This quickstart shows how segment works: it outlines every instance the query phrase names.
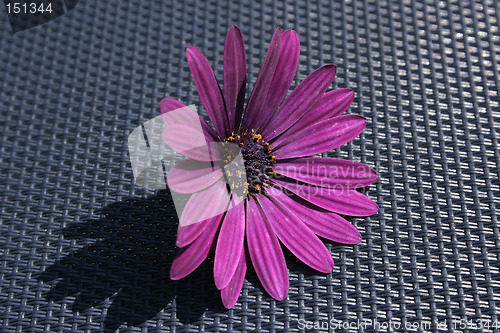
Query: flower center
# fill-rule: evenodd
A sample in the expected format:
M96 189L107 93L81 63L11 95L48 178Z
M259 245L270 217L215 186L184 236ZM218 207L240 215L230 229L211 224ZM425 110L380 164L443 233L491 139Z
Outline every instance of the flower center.
M261 134L257 134L253 130L240 133L234 133L224 140L226 142L236 144L241 152L243 160L244 168L246 175L246 182L243 182L245 186L241 193L243 196L249 193L257 194L262 192L263 187L269 187L269 182L275 173L273 166L275 162L275 157L269 147L269 143L264 141ZM234 172L230 169L226 169L226 176L231 187L238 189L239 187L236 181L243 177L241 170L237 167ZM233 160L235 153L226 147L227 159L223 162L228 163Z

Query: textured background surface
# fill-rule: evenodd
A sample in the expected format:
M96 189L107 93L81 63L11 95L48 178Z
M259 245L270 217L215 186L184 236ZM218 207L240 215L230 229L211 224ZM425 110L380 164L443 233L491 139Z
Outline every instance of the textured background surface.
M34 29L12 34L3 8L0 35L1 194L0 255L0 332L64 331L141 331L297 329L299 319L352 321L367 319L405 323L459 319L500 320L500 239L498 222L499 174L499 82L500 42L499 33L500 7L495 1L316 1L254 1L250 4L218 1L104 1L86 0L62 17ZM206 54L220 79L222 75L222 52L227 28L236 23L243 29L249 61L249 81L253 83L276 25L297 30L302 44L297 82L323 63L334 62L339 68L333 87L351 87L357 95L350 111L368 117L368 127L359 138L332 154L371 164L380 172L380 181L369 189L369 195L381 205L378 216L353 220L365 238L357 247L328 243L337 266L331 275L318 274L288 256L291 283L288 298L277 303L264 292L253 273L248 274L239 303L230 311L223 309L208 263L184 280L171 282L167 273L175 253L174 242L177 221L167 192L147 193L134 186L125 140L132 129L159 114L158 103L165 95L190 103L199 103L184 54L185 46L196 45Z

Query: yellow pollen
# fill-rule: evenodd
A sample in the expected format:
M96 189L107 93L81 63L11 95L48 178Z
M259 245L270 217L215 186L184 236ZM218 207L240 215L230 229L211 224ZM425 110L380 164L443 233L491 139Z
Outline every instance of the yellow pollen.
M234 137L232 136L231 136L227 139L230 141L234 141Z
M275 155L273 155L271 156L272 160L275 160L276 159Z
M242 171L241 173L241 170L237 170L236 173L239 175L241 175Z
M239 135L238 134L237 139L241 139L241 136Z

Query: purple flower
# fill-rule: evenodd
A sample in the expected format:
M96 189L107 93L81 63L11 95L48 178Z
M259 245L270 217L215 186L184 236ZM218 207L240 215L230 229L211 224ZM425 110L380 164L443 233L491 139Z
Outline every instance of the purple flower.
M344 88L326 92L336 73L336 66L332 64L322 66L312 73L285 99L295 74L299 58L299 38L294 30L283 31L279 28L275 31L261 70L245 108L246 60L243 38L239 27L233 26L228 32L224 52L224 88L222 92L211 67L202 53L192 46L187 49L188 62L202 102L214 127L215 131L201 118L193 113L194 118L201 123L201 138L209 144L198 148L186 143L198 140L184 116L166 120L165 140L172 148L193 160L182 161L169 172L168 182L171 190L183 193L192 193L181 216L176 243L181 249L171 268L171 279L180 279L191 273L205 260L211 249L215 248L214 271L215 286L221 291L222 300L226 308L233 307L241 291L249 258L265 290L276 300L285 299L289 286L288 273L280 241L298 258L313 269L326 273L333 271L334 263L331 255L319 237L346 244L357 244L362 240L359 231L340 215L368 216L378 212L378 205L355 189L373 184L379 178L373 169L360 163L341 159L310 157L336 148L352 140L360 134L366 125L365 117L357 115L343 115L354 99L353 90ZM243 173L225 168L235 156L223 145L210 151L210 144L218 143L232 144L241 150ZM160 103L163 116L186 106L175 100L167 98ZM189 220L202 221L197 223L185 222ZM234 190L228 192L228 183Z

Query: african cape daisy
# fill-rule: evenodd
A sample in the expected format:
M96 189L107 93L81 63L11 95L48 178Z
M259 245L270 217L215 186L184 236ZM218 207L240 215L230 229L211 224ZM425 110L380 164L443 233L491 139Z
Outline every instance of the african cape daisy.
M174 280L183 278L195 270L215 247L214 279L226 308L233 307L239 296L247 269L247 262L251 262L265 290L276 300L283 300L288 292L289 283L286 263L280 242L284 245L300 260L312 268L324 273L332 272L334 263L330 253L319 237L346 244L356 244L362 240L359 231L342 216L370 216L378 211L378 205L355 189L373 184L379 176L372 168L357 162L334 158L310 157L336 148L352 140L360 134L366 125L365 117L351 114L343 115L354 99L353 91L346 88L326 92L336 73L336 66L332 64L322 66L308 76L285 98L296 72L299 58L299 40L295 31L276 29L259 74L245 108L246 58L242 32L234 25L228 32L224 50L224 83L222 92L212 69L204 55L194 47L187 48L187 59L202 103L214 128L193 112L192 116L201 124L201 139L208 144L200 149L189 143L200 138L185 116L165 118L164 139L173 149L189 158L173 167L168 173L168 185L172 191L191 194L181 215L176 244L181 248L171 267L170 276ZM161 101L161 111L164 117L187 106L175 100L166 98ZM223 143L208 152L210 146L215 143ZM231 151L225 144L237 147L238 151ZM231 163L237 164L237 168L227 168ZM243 158L236 162L237 153Z

